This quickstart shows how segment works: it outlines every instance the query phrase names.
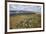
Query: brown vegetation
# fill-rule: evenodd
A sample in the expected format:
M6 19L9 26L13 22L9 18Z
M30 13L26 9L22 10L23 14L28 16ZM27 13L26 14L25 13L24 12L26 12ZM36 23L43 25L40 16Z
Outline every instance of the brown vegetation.
M22 14L20 15L15 15L17 16L13 15L15 16L10 16L10 29L22 28L37 28L41 27L41 15L39 14L26 14L28 15L24 14L25 15Z

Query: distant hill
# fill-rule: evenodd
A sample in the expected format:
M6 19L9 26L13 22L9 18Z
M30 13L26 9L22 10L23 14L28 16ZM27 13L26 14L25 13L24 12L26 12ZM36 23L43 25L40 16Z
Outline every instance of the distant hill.
M10 14L21 14L19 13L24 14L30 13L31 15L32 13L35 14L33 13L40 14L40 12L28 11L10 11Z

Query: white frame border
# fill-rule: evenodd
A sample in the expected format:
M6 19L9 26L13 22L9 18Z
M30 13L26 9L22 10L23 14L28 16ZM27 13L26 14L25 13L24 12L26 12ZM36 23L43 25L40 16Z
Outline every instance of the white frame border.
M7 32L13 32L24 31L32 31L39 30L43 30L43 4L35 4L29 3L31 4L27 3L21 3L11 2L7 2ZM9 29L9 24L10 26L9 21L9 4L19 4L24 5L22 4L27 5L34 5L41 6L41 28L34 28L22 29Z

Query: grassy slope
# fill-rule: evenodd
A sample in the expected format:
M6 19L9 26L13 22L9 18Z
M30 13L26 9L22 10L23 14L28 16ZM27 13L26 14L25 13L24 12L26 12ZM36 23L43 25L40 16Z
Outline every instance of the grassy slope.
M22 15L10 16L10 27L11 29L14 28L12 29L19 28L37 28L41 27L41 15L39 14L30 14L26 15Z

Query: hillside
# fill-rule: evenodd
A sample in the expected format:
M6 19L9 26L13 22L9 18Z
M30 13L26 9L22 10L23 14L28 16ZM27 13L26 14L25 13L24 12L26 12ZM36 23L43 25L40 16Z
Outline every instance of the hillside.
M39 14L35 14L31 13L33 14L19 14L12 16L14 15L10 16L10 29L15 29L18 28L16 29L23 28L40 28L41 26L41 15Z

